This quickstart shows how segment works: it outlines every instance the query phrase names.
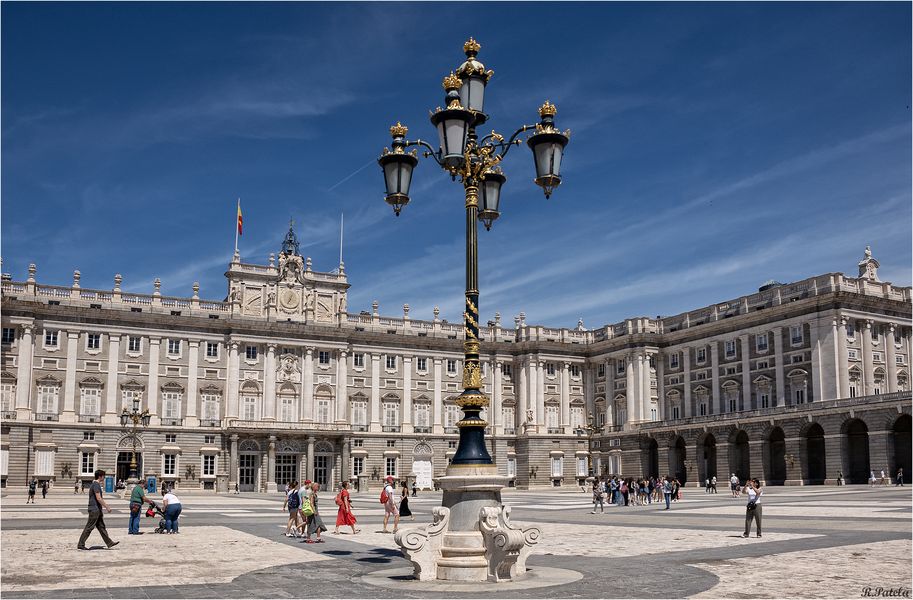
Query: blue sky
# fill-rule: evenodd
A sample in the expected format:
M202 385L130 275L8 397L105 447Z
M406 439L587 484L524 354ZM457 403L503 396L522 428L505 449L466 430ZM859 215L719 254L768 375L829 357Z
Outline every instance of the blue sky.
M911 7L909 3L632 4L622 3L133 4L2 3L2 270L24 280L28 262L37 262L39 282L69 284L75 267L82 271L82 286L110 289L117 271L130 291L151 292L153 278L161 277L165 294L190 296L192 281L200 281L204 298L225 297L224 273L233 250L234 200L240 195L244 214L243 261L262 263L278 248L291 217L316 270L336 268L339 214L346 212L345 264L351 283L349 311L365 310L377 298L383 314L396 316L407 302L413 318L430 318L434 304L453 322L462 312L464 226L462 190L427 159L418 165L410 204L397 220L383 200L383 180L374 159L389 141L388 126L401 119L412 137L434 138L427 112L442 103L441 78L462 61L462 42L472 34L483 44L479 59L496 72L485 95L491 126L504 134L536 119L536 109L546 98L559 105L558 124L573 131L563 167L564 182L548 202L532 182L533 160L524 145L507 156L501 218L489 232L480 231L481 310L484 321L500 310L506 323L522 310L530 323L573 327L580 316L591 327L637 316L670 315L752 292L767 279L790 281L837 270L853 275L866 243L882 263L881 277L903 286L911 283ZM484 22L471 24L467 16L482 13Z

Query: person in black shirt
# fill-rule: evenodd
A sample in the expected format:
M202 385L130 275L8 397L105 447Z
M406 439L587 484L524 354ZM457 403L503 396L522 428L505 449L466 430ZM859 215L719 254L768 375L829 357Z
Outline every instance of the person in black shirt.
M92 531L97 528L108 549L120 543L111 539L108 534L103 520L102 509L110 513L111 509L104 500L102 496L102 489L100 484L105 476L105 470L95 470L95 480L92 482L89 493L88 512L88 519L85 527L79 539L77 548L81 550L87 550L85 543Z

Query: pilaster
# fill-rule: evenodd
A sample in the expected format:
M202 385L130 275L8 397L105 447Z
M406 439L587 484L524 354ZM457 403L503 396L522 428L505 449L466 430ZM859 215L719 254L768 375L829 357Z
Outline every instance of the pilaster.
M187 387L186 410L184 422L185 426L193 427L199 425L199 420L197 416L198 390L198 368L200 348L200 344L199 340L188 340L188 374Z
M692 416L693 412L691 394L691 348L686 346L682 348L682 354L684 393L683 397L684 407L683 415L685 419Z
M412 356L404 354L402 358L403 376L403 398L401 420L402 427L401 431L404 433L412 433L414 423L412 413Z
M774 339L775 373L775 386L776 394L773 406L783 406L786 404L785 397L785 392L783 342L782 337L783 331L783 327L773 327Z
M750 354L750 342L748 333L740 336L741 356L742 382L742 393L740 410L752 410L756 408L755 403L752 397Z
M872 336L871 330L873 324L872 320L868 319L863 322L862 334L863 346L862 352L864 384L864 395L874 395L874 370L873 359Z
M442 359L436 356L433 360L433 384L434 388L433 395L433 426L432 431L434 435L443 435L443 419L442 386Z
M22 333L18 343L17 373L16 404L17 420L30 420L32 412L31 405L32 380L33 372L32 367L34 352L34 340L33 335L34 325L30 323L20 325Z
M77 393L76 384L77 353L78 347L79 333L74 331L66 332L67 340L66 369L64 389L63 410L61 417L61 422L74 422L77 420L75 414L75 397Z
M895 332L897 328L896 324L890 322L886 329L884 337L886 361L886 372L888 393L896 392L898 388L897 383L896 345L895 336Z
M108 338L108 356L107 373L105 395L106 399L105 404L105 408L102 419L102 423L114 424L119 422L117 412L118 375L119 363L119 354L120 334L109 334Z
M711 388L712 396L711 407L711 412L717 414L722 414L726 412L725 408L722 403L720 392L719 361L719 342L713 339L710 343L711 367Z
M276 343L268 343L266 355L264 361L264 388L263 406L264 410L263 417L265 421L276 421Z
M348 384L347 359L349 353L345 350L339 350L337 358L336 395L336 423L341 424L347 421L346 416Z

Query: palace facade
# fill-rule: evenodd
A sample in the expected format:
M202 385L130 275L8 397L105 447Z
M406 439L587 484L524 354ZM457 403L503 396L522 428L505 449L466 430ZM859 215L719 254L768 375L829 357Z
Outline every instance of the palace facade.
M290 229L279 253L264 265L242 263L236 253L226 273L229 291L224 301L201 300L196 284L191 298L162 296L158 279L151 295L124 292L118 274L111 290L82 289L78 270L69 286L38 284L34 264L23 282L3 275L0 371L2 485L23 486L32 476L66 486L90 478L97 467L126 480L134 446L141 473L183 489L273 491L291 480L308 478L331 486L346 478L370 487L389 474L430 489L457 449L462 367L462 327L439 319L414 319L405 304L401 318L380 316L376 301L371 312L347 312L348 281L343 263L332 272L315 272ZM787 284L769 283L754 293L671 317L630 319L596 329L558 329L528 324L522 314L505 324L498 315L481 331L490 454L514 487L576 485L589 474L674 475L693 485L710 476L758 477L770 484L807 484L866 481L869 470L910 471L911 288L878 281L878 264L867 248L856 278L834 272ZM150 424L134 437L121 424L121 413L137 405L150 413Z

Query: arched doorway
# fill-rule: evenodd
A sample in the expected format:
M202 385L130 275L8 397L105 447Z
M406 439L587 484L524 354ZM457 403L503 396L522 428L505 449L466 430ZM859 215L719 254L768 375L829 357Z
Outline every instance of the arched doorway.
M656 440L651 438L648 445L647 454L647 468L644 474L645 477L659 477L660 475L659 471L658 444Z
M750 473L750 454L748 434L743 430L739 430L732 440L730 464L730 471L736 474L741 481L745 481L749 477L753 475L757 477L759 475ZM712 478L713 473L709 474Z
M415 479L415 484L420 490L433 489L433 449L427 442L421 441L415 445L413 449L412 465L410 475L414 475Z
M129 434L120 438L117 444L116 473L115 472L116 481L128 481L130 474L130 468L133 449L133 436ZM141 481L145 479L143 466L144 444L142 436L137 433L136 440L136 476Z
M897 469L903 469L904 483L911 482L911 415L902 415L896 419L893 426L891 439L893 443L893 464L891 476L896 477Z
M260 448L258 443L253 440L245 440L239 445L238 468L238 479L239 491L244 492L251 492L258 491L259 484L260 460Z
M870 471L868 429L865 423L859 419L853 419L844 426L844 456L845 476L848 483L853 484L865 484L868 480Z
M783 485L787 477L785 456L786 454L785 435L781 427L775 427L770 433L768 437L768 472L765 477L767 485Z
M815 485L823 484L826 477L826 462L825 441L823 428L818 424L814 422L806 431L804 436L805 450L805 469L804 478L806 484Z
M687 453L685 441L681 436L678 436L670 448L669 465L670 473L664 474L660 474L660 476L671 475L676 478L684 485L687 481L687 472L686 465Z
M701 484L707 479L717 475L717 454L716 441L713 435L708 433L704 439L700 452L699 472Z
M301 449L298 443L292 440L282 440L276 445L275 466L275 482L280 489L290 482L299 480L299 468Z
M331 489L330 485L334 482L335 454L333 443L327 440L319 440L315 445L314 468L314 481L320 484L322 489Z

